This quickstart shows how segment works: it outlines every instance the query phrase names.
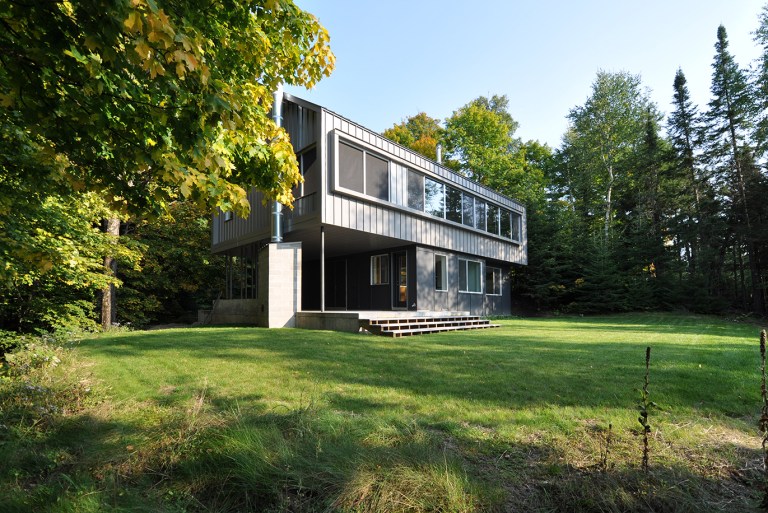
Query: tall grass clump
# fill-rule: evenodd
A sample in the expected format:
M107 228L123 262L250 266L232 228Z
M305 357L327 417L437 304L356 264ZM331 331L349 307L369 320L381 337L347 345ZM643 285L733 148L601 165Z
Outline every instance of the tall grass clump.
M203 457L185 469L185 475L198 477L198 487L192 491L197 500L223 510L244 511L313 511L417 513L434 511L464 513L482 511L490 499L489 491L469 476L459 458L442 445L442 438L415 424L387 424L382 421L311 409L301 409L283 414L269 414L250 418L243 416L215 440L215 445L203 452Z

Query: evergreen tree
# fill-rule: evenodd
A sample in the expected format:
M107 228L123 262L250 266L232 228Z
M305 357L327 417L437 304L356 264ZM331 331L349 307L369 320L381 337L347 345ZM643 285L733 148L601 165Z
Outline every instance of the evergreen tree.
M714 285L720 281L715 277L722 275L722 268L718 265L717 250L724 237L722 223L718 223L718 214L720 208L702 164L703 139L703 121L696 107L691 100L686 78L682 70L678 69L675 75L673 86L673 110L668 119L667 131L674 153L674 165L670 172L670 179L676 183L678 192L676 206L670 220L670 230L678 239L681 258L685 260L688 281L696 283L699 296L704 290L709 297L722 292ZM691 297L685 293L682 297Z
M754 152L749 140L754 124L756 111L746 74L737 64L728 50L727 32L722 25L718 29L711 90L712 96L706 116L707 126L707 155L717 183L725 192L725 200L730 211L729 216L735 238L736 254L740 255L738 247L743 247L746 252L747 263L743 265L739 256L739 267L749 266L749 279L744 281L744 292L751 296L751 309L760 314L765 312L764 288L760 272L758 248L755 240L758 218L755 214L748 190L751 186L757 186L760 177L756 170Z

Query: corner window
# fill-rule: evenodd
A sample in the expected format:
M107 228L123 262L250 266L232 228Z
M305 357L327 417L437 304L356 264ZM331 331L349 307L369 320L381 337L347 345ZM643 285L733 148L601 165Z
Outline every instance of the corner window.
M507 210L501 208L500 215L500 222L501 236L517 241L521 241L521 226L522 218L521 214Z
M472 260L459 259L459 292L478 293L482 293L481 270L481 262Z
M447 291L447 257L444 255L435 255L434 264L435 288L436 291Z
M371 285L384 285L389 284L389 255L376 255L371 257Z
M519 213L513 212L511 213L510 228L510 238L517 241L521 241L521 231L522 217Z
M487 295L494 295L498 296L502 294L501 268L486 267L485 276L485 289Z

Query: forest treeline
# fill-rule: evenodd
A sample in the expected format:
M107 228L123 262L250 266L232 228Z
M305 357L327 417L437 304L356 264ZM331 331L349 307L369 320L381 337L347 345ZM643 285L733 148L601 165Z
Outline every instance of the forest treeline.
M115 7L103 24L82 1L26 9L13 4L0 9L0 17L9 30L0 32L0 123L0 255L0 330L25 331L62 328L97 329L102 295L117 285L116 322L139 325L192 319L196 308L209 305L222 289L223 261L210 254L210 213L215 207L245 213L244 190L255 185L281 201L290 201L290 183L299 173L285 136L269 119L270 91L277 82L312 85L333 69L326 30L290 2L254 4L265 17L216 11L200 17L194 7L179 3L180 14L139 0ZM665 117L635 73L598 71L587 101L567 112L568 128L558 148L518 138L506 95L479 96L442 121L421 112L384 131L384 135L433 159L440 144L446 166L522 202L527 207L528 265L512 270L513 302L522 311L591 313L659 309L766 314L766 267L768 256L768 6L757 16L754 40L763 55L744 69L730 52L725 27L713 31L711 99L705 106L692 103L683 68L670 78L671 112ZM225 33L247 51L236 55L215 45L203 56L201 48ZM271 40L279 41L283 52L255 59Z
M768 147L768 7L760 14L754 38L763 55L750 69L741 68L729 49L726 28L717 27L712 65L711 99L707 105L693 104L683 68L670 78L671 113L665 117L651 99L638 74L598 71L586 102L567 113L568 128L556 150L534 141L524 142L514 137L517 124L508 112L506 96L481 97L456 110L444 124L422 112L385 131L385 135L431 157L438 143L445 149L447 166L523 202L527 208L529 265L513 269L514 302L522 311L591 313L657 309L678 309L714 313L732 311L762 315L766 313L765 267L768 260L768 179L765 172Z

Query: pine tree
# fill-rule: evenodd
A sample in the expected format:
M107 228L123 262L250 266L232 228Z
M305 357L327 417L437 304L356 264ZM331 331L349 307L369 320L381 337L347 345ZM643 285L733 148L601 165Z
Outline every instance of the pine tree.
M675 164L670 179L677 181L679 185L678 207L674 216L672 230L680 240L680 248L688 266L689 279L696 284L701 284L710 295L720 293L714 285L722 271L721 266L717 266L716 250L722 243L722 230L718 230L717 219L721 208L716 200L702 164L703 138L703 120L696 107L691 100L686 78L681 68L675 74L673 86L673 110L668 119L667 131L675 156ZM695 285L698 290L701 295L701 288Z
M711 90L712 96L706 116L707 126L707 151L709 163L713 168L717 182L726 192L732 226L736 238L737 254L739 245L745 247L749 272L749 292L751 296L751 308L757 313L765 313L764 288L762 284L757 246L754 239L755 235L753 224L757 219L753 217L747 191L749 184L755 182L755 160L749 137L753 128L756 112L746 74L741 70L728 50L727 33L722 24L718 29Z

